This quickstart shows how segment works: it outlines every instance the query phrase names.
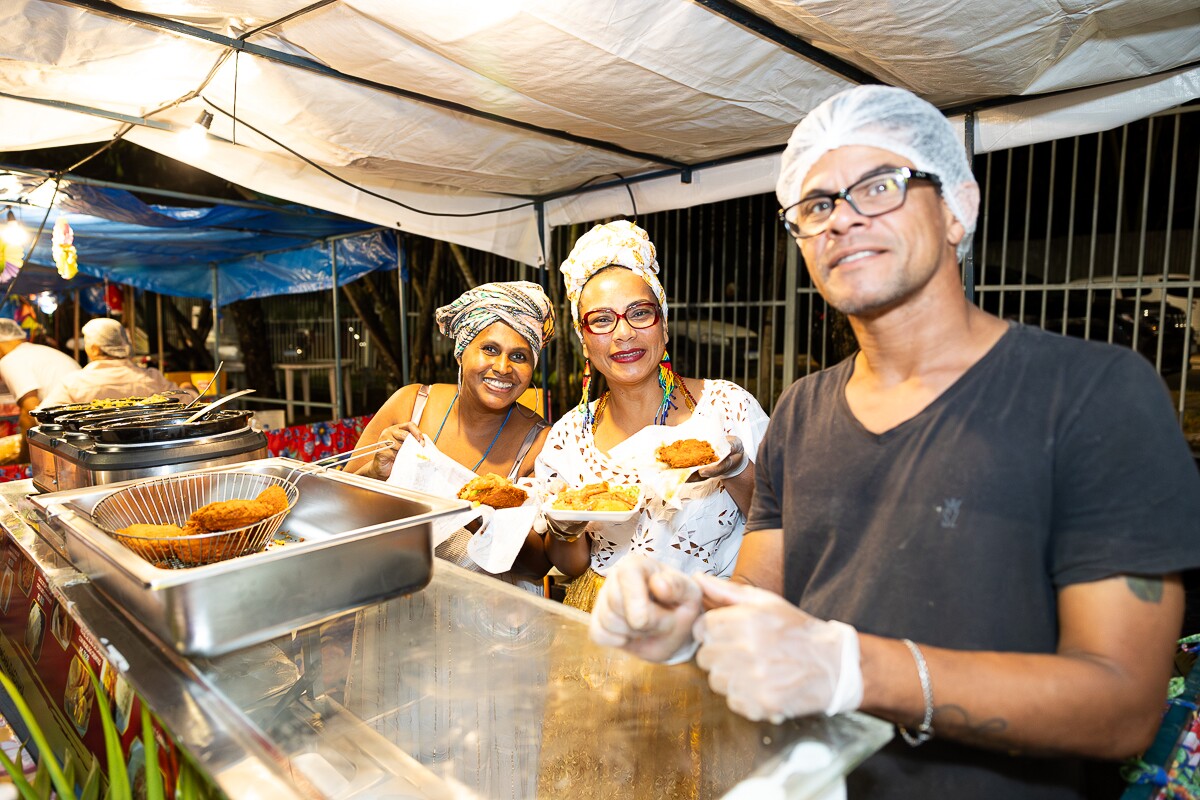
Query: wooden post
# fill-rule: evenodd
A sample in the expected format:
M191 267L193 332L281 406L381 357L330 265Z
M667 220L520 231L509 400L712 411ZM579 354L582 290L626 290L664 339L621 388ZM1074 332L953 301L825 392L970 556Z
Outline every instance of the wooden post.
M156 325L157 337L158 367L160 371L166 373L164 349L163 318L162 295L156 292Z
M80 312L80 292L78 289L74 291L73 328L73 355L76 361L79 361L81 335Z

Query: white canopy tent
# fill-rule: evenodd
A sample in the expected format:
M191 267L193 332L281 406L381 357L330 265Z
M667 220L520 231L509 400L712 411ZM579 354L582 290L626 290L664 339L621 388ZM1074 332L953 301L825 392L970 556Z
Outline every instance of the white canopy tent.
M950 113L977 153L1106 129L1200 97L1200 5L1194 0L977 0L844 3L828 0L444 0L6 0L0 14L0 150L10 151L124 138L265 194L536 264L541 256L543 228L639 210L645 213L771 191L780 151L795 123L821 99L859 82L880 82L911 88ZM186 152L178 134L206 110L213 115L206 154Z

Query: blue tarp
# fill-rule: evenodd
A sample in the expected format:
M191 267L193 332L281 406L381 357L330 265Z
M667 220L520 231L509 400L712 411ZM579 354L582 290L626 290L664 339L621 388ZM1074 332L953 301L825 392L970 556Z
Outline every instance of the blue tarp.
M65 214L73 231L80 275L56 288L42 271L35 289L32 273L16 278L16 292L29 293L46 288L63 292L102 278L167 295L212 298L214 267L217 272L218 306L242 299L331 289L332 283L330 246L336 247L338 283L343 285L373 270L397 267L396 235L371 224L301 206L228 205L194 208L147 204L125 190L74 183L66 187L52 212L35 206L12 206L15 214L32 234L45 222L43 233L25 263L54 269L50 240L57 216ZM39 179L21 178L33 187Z

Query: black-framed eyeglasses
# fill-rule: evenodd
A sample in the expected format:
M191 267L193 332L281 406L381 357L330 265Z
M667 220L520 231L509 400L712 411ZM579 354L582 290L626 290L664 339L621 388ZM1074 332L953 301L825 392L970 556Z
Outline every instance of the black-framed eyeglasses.
M941 179L934 174L902 167L868 176L832 195L817 195L808 197L778 212L781 220L791 235L797 238L806 238L818 235L826 230L837 201L844 200L860 215L868 217L880 216L900 208L905 202L908 183L912 180L930 181L940 193L941 189Z
M624 313L619 313L610 309L599 309L588 312L580 317L581 327L590 334L597 335L604 335L613 332L621 319L625 320L631 328L642 329L654 326L661 317L661 308L654 302L640 302L629 306Z

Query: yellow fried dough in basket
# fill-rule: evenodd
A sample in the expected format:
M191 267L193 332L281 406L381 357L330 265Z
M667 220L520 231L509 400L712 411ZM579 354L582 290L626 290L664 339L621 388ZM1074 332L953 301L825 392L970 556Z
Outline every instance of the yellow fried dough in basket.
M135 523L117 531L120 533L132 536L151 538L176 537L186 534L185 530L179 526L169 524L165 525L141 523Z
M209 531L225 531L252 525L286 509L287 505L287 494L280 486L271 486L262 492L253 500L236 499L209 503L192 513L189 523Z

